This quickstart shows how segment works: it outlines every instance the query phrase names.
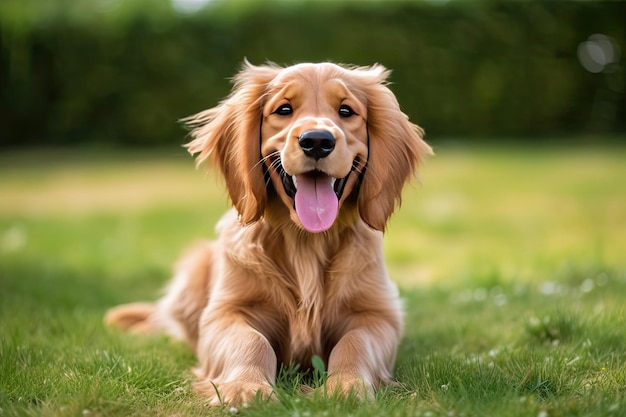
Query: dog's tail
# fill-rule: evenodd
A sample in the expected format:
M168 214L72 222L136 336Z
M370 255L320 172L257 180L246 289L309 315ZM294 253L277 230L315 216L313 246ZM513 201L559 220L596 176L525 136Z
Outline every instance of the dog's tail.
M151 333L157 331L158 329L153 319L154 314L156 310L156 304L152 303L147 303L140 302L136 303L124 304L110 309L105 316L104 321L107 326L119 328L125 331L136 333Z

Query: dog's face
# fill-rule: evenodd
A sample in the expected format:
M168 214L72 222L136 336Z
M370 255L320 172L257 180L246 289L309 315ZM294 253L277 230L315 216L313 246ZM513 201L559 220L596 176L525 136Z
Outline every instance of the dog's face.
M268 198L279 198L288 210L294 223L312 233L323 232L336 224L339 217L353 218L355 209L366 223L378 230L383 230L388 218L399 201L401 189L422 157L431 152L421 138L422 131L402 113L394 96L384 83L388 73L382 66L349 69L333 64L317 64L301 64L286 68L247 65L236 77L233 93L217 107L203 112L188 120L194 128L191 135L195 138L188 146L192 153L200 153L200 161L210 157L219 165L225 178L229 193L243 223L253 222L266 215Z
M338 217L340 207L356 185L366 166L368 154L367 119L367 109L364 95L350 86L346 76L347 71L330 64L321 65L303 64L284 70L268 86L267 101L263 107L261 154L265 161L273 185L284 204L290 209L291 219L309 232L320 232L329 229Z

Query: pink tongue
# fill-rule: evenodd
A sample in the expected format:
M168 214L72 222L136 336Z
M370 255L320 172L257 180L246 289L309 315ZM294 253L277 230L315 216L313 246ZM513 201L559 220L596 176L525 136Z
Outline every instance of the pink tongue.
M338 211L338 200L333 188L332 180L329 176L323 175L296 175L296 182L297 191L295 197L295 206L296 212L300 221L306 230L313 233L322 232L331 227L337 217Z

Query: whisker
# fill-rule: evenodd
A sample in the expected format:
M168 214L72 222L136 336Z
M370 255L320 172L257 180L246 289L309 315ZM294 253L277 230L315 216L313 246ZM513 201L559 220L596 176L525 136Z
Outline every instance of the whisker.
M281 175L281 176L284 175L284 170L281 169L281 163L279 159L275 159L273 160L272 160L268 168L273 169Z
M280 152L281 151L275 151L262 158L252 167L252 170L256 168L261 164L266 162L268 160L277 156L279 156Z
M354 161L356 162L354 163L353 164L353 171L357 172L359 175L363 175L366 167L366 162L364 162L359 159Z
M279 151L275 151L263 158L258 162L260 163L269 160L271 161L268 168L273 169L282 177L282 176L286 175L283 169L281 169L281 162L279 158ZM270 185L271 181L271 177L267 176L265 183L266 189Z
M363 168L365 168L357 165L353 167L353 171L361 175L363 174Z

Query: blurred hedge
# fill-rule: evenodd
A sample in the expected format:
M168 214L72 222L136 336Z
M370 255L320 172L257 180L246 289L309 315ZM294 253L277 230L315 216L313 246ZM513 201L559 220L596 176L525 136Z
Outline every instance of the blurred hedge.
M167 0L4 0L0 5L0 145L9 146L95 142L134 144L183 143L185 133L176 120L216 104L231 89L227 80L239 67L244 56L255 64L270 60L283 64L326 60L363 65L379 62L393 69L392 86L406 112L426 129L431 139L444 136L501 138L509 136L541 137L599 132L620 134L626 131L626 104L623 66L618 59L603 72L590 73L578 61L576 48L592 34L601 33L613 38L622 51L626 51L626 2L408 2L299 2L293 1L249 2L214 1L197 13L178 13Z

